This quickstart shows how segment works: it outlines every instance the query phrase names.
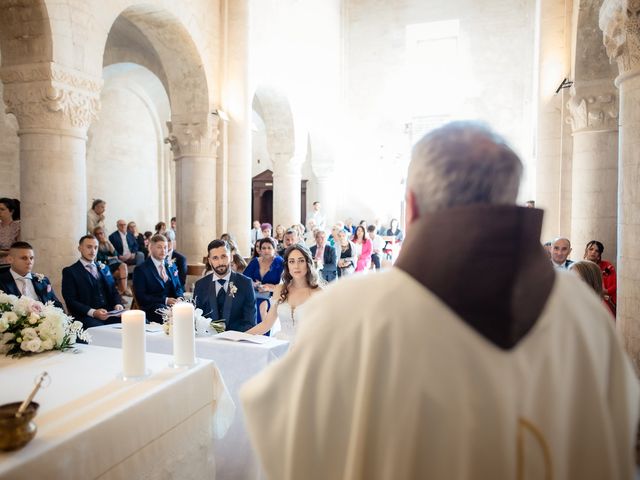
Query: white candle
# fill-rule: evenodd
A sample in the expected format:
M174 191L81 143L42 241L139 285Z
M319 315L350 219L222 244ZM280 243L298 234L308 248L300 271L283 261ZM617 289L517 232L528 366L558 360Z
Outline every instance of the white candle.
M140 310L130 310L122 313L122 343L123 365L123 377L140 377L146 375L146 349L145 326L145 313Z
M173 324L172 328L173 342L174 364L177 366L191 366L195 364L195 342L194 319L194 306L190 303L175 303L172 308L172 312Z

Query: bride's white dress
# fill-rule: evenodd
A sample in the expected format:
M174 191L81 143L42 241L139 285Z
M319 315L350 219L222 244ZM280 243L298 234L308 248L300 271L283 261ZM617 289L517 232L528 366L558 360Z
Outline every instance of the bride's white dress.
M278 322L280 325L280 330L272 335L276 338L291 341L295 338L296 333L301 317L301 312L304 308L304 305L293 308L287 302L278 304ZM277 327L273 329L277 331Z

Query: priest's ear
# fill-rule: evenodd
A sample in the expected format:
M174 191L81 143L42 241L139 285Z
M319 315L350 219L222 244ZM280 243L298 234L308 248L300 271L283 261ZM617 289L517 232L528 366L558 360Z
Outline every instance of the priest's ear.
M414 192L407 188L406 195L406 224L405 228L408 229L411 224L418 218L419 214L417 201Z

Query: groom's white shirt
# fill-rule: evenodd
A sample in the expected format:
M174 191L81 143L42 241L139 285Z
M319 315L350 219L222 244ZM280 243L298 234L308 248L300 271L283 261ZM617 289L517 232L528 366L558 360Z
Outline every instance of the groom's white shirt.
M639 391L637 379L616 335L612 320L594 294L570 274L558 273L551 295L534 328L511 351L498 348L474 331L427 289L403 271L395 268L379 274L344 280L308 302L305 321L298 332L297 342L286 357L249 382L241 392L249 430L269 478L281 480L476 479L554 478L559 479L628 479L633 478L635 433L638 420ZM367 298L353 310L353 298Z

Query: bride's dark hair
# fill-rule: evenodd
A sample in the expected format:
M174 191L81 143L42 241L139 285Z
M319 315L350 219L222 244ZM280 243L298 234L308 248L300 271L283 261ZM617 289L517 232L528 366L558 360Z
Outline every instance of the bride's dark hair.
M319 287L318 282L318 276L315 268L314 267L312 257L310 251L305 246L298 244L294 244L287 248L284 253L284 269L282 275L282 280L283 286L277 303L282 303L286 301L288 297L288 289L293 279L289 271L288 263L288 259L292 251L299 251L303 256L307 265L307 271L305 278L310 288L315 289Z

